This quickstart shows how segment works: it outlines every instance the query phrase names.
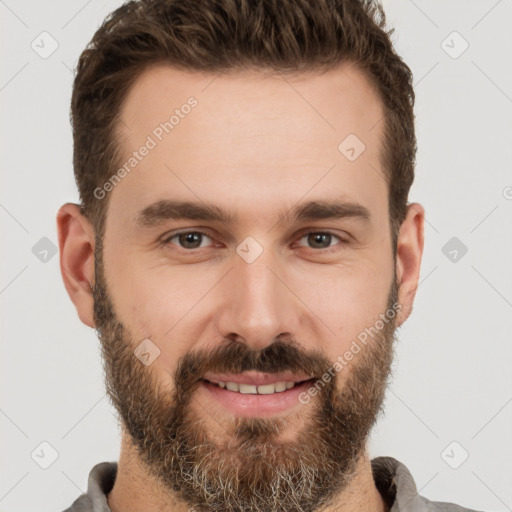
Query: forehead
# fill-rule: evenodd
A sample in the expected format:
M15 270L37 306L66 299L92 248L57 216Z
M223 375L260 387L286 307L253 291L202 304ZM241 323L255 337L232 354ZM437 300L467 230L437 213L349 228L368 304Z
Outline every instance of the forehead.
M376 92L365 75L353 63L347 63L334 70L288 75L252 70L216 74L178 70L167 65L157 65L145 71L134 83L122 106L119 124L123 166L138 153L133 166L125 165L126 175L112 192L111 202L122 201L125 208L145 206L158 200L171 198L229 202L233 210L238 205L247 209L270 208L274 204L295 203L308 194L309 199L345 196L351 200L370 205L387 200L384 172L380 158L384 111Z

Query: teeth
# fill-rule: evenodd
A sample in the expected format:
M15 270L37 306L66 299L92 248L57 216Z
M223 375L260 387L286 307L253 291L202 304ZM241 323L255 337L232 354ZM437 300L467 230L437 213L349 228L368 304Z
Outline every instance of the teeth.
M273 394L275 391L276 393L276 384L272 383L271 384L263 385L258 386L258 394Z
M275 391L278 392L282 392L286 390L286 382L277 382L275 385Z
M240 384L232 382L223 382L222 381L218 382L218 387L224 388L230 391L237 392L244 394L268 394L279 393L294 387L296 383L292 381L287 381L277 382L259 386L247 384Z
M245 394L256 394L257 392L257 387L256 385L252 385L246 384L241 383L240 385L239 383L239 392Z
M239 392L239 384L237 383L230 382L226 382L226 388L231 391L234 391Z

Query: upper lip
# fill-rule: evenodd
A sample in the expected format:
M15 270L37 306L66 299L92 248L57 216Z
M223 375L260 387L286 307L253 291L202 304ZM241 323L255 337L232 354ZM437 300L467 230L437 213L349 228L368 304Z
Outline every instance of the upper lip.
M278 382L294 382L296 383L311 379L313 376L305 375L300 375L287 373L271 374L252 371L248 371L240 374L218 374L208 373L203 376L203 380L207 380L213 383L224 382L232 382L240 384L246 384L258 386Z

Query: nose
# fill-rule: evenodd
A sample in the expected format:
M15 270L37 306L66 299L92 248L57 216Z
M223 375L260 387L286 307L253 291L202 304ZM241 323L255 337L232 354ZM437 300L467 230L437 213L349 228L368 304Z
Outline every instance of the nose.
M285 264L279 262L270 250L266 250L252 263L247 262L236 254L233 259L233 268L222 282L221 289L217 291L223 298L218 302L217 329L223 338L235 340L244 343L252 350L261 350L283 335L298 337L301 314L301 302L293 293L293 285L290 281L290 272L287 273Z

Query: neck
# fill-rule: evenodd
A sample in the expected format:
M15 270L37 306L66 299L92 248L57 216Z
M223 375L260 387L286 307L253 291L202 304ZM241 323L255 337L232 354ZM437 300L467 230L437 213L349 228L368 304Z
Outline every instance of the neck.
M127 434L123 432L121 451L116 479L113 488L106 498L112 512L190 512L190 505L182 501L171 491L165 489L149 475L145 471L138 458L137 452L129 440ZM366 450L358 461L354 476L348 485L333 501L333 505L316 512L354 512L362 510L374 512L389 512L389 509L375 486L371 468L371 462Z

